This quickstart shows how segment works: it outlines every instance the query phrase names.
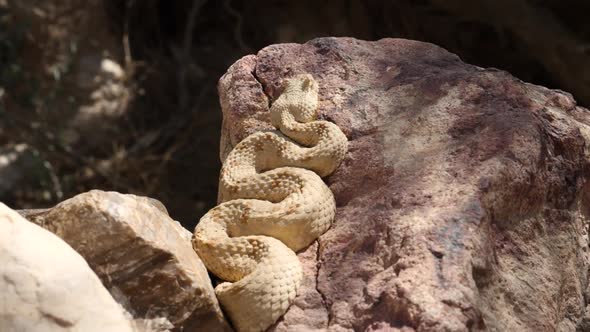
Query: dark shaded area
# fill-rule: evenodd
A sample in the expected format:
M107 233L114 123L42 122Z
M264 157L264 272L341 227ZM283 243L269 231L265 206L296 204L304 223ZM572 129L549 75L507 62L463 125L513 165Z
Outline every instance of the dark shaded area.
M202 214L215 204L219 164L218 149L221 117L215 83L231 64L244 55L254 53L271 43L302 42L321 36L348 36L369 40L398 37L432 42L459 55L464 61L484 67L493 66L507 71L523 80L572 92L581 105L590 105L590 23L584 15L590 11L590 1L433 0L263 1L232 0L208 1L138 1L128 0L90 1L84 4L63 0L48 3L30 1L0 1L0 145L4 151L24 142L38 161L37 170L2 192L0 199L15 208L50 206L63 199L93 188L146 195L162 200L172 216L191 229ZM82 123L78 119L82 105L97 105L102 97L92 97L97 86L89 88L80 84L81 74L94 55L111 59L121 65L125 76L114 85L125 93L108 100L116 103L115 111L105 112L111 106L94 107L100 115Z

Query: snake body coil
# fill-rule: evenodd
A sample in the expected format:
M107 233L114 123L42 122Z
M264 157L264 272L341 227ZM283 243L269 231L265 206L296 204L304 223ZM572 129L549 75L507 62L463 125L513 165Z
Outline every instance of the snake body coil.
M333 123L317 120L318 85L311 75L303 74L288 80L283 92L271 107L271 123L281 131L257 132L247 137L230 152L221 170L219 189L220 204L202 217L194 232L194 247L208 269L219 278L226 281L215 288L216 295L225 311L238 331L263 331L284 314L294 299L302 279L302 268L295 252L307 247L330 227L335 214L335 203L332 193L320 177L331 174L341 162L347 150L347 139L340 129Z

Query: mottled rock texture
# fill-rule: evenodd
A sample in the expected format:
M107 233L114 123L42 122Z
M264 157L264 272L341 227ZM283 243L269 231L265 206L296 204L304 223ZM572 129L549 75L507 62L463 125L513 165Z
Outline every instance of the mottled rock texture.
M229 329L220 309L205 267L194 251L190 242L192 234L169 217L165 208L159 201L145 197L93 190L65 201L48 210L22 212L29 220L42 226L59 236L81 254L118 301L136 317L143 318L165 317L178 329L184 331L224 331Z
M82 257L66 243L50 232L28 221L0 202L0 331L53 332L78 331L133 331L131 322L123 309L112 297Z
M432 44L396 39L368 42L345 38L321 38L302 44L272 45L235 63L220 80L219 91L224 116L221 155L222 161L234 145L253 131L269 129L268 106L280 93L282 79L301 73L311 73L320 85L320 116L339 125L350 139L349 151L341 167L327 179L339 206L333 227L308 249L300 253L305 272L304 284L295 303L272 331L456 331L479 330L502 331L573 331L586 325L588 246L587 228L590 187L587 183L589 169L590 112L578 107L570 94L524 83L505 72L464 64L458 57Z

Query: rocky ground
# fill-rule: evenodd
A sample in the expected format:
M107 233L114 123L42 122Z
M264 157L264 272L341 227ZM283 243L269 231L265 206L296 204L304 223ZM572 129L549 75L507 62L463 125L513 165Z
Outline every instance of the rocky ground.
M386 39L370 42L349 38L319 38L304 44L274 44L237 61L218 82L223 116L221 158L248 133L269 129L268 106L280 94L283 79L301 73L311 73L320 85L320 117L338 124L350 140L348 155L337 171L326 180L336 197L337 213L333 227L309 248L299 253L305 272L304 284L294 304L270 331L584 331L590 328L588 301L588 237L590 112L577 104L570 94L520 81L504 71L483 68L464 63L457 56L433 44L400 39ZM14 295L14 302L32 288L16 275L29 275L41 285L54 283L32 268L39 264L11 258L31 247L43 252L58 246L70 252L72 269L89 275L76 250L103 283L91 286L104 296L104 286L115 301L105 298L104 305L118 323L123 314L131 325L154 330L224 330L229 328L212 293L211 281L190 246L190 234L169 216L164 205L153 199L92 190L45 210L20 210L30 224L3 205L1 216L7 234L18 233L16 225L48 240L8 236L0 237L0 260L12 263L0 265L0 292ZM58 307L48 315L42 298L25 298L33 313L58 332L71 326L68 306ZM5 302L0 326L20 326ZM49 232L56 234L74 250L67 247ZM64 289L48 293L60 297Z

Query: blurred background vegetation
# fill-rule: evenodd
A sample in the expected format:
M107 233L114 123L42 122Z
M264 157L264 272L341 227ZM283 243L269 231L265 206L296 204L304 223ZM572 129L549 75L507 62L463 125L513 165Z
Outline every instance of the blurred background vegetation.
M391 37L408 38L435 43L459 55L464 61L484 67L494 67L506 70L525 81L571 92L581 105L590 106L590 21L586 16L590 11L590 2L586 0L328 0L324 1L254 0L93 0L85 1L63 0L0 0L0 200L14 208L34 208L47 207L81 192L96 188L150 196L162 200L173 217L191 230L202 214L215 205L219 167L218 148L221 117L216 90L217 80L233 62L270 44L288 42L303 42L321 36L349 36L369 40Z

